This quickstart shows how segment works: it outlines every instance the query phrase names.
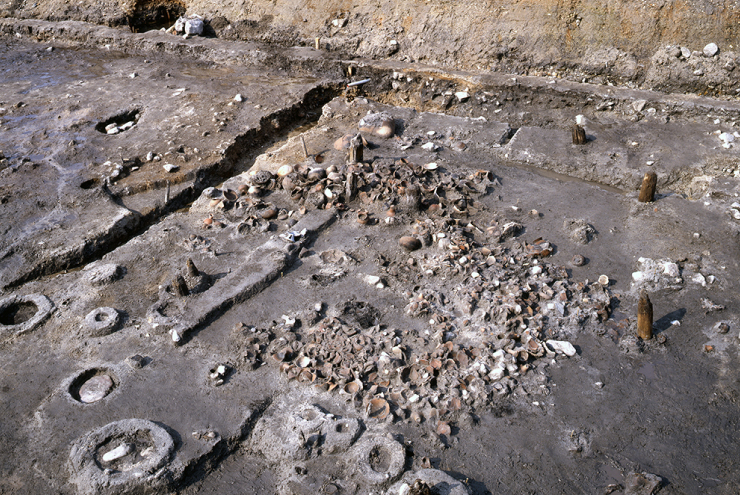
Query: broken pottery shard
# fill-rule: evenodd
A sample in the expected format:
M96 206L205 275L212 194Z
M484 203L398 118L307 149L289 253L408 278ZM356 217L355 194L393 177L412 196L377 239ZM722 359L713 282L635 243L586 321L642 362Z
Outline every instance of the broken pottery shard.
M128 454L131 450L131 445L125 443L120 445L116 448L110 451L103 455L102 460L105 462L110 462L120 458Z
M362 132L368 132L381 137L388 138L394 134L395 130L395 122L392 116L385 112L375 113L370 112L363 118L359 121L359 130Z
M564 354L569 357L576 355L576 350L573 345L566 341L548 340L546 343L552 350L560 354Z
M349 148L351 139L355 136L352 134L345 134L345 135L337 139L333 144L334 149L341 151Z
M420 240L414 237L410 236L404 236L399 239L399 244L404 248L409 251L420 249L422 244Z
M104 374L95 376L86 381L81 387L79 391L80 401L84 403L92 403L100 400L106 396L110 392L113 387L113 382L110 376Z

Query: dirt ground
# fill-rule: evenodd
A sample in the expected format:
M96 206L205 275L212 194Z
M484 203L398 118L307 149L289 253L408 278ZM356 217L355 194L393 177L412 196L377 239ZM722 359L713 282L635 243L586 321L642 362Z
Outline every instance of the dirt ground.
M740 106L733 98L718 99L523 75L450 71L397 60L344 59L321 50L206 38L184 39L157 32L139 34L80 23L1 20L0 83L0 398L4 419L0 423L0 491L4 493L426 493L510 494L529 493L733 494L740 491L737 460L740 318L737 312L740 167L735 139ZM643 290L653 306L652 339L637 338L637 307ZM657 195L649 204L637 201L640 185L647 172L657 173ZM572 144L572 128L581 114L588 142ZM360 132L361 159L348 161L350 140Z

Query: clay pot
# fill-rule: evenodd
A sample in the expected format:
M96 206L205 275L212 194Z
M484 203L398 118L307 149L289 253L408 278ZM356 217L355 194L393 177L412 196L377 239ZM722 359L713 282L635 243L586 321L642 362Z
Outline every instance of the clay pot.
M420 249L423 246L420 240L414 237L410 236L404 236L399 239L399 243L405 250L412 251Z

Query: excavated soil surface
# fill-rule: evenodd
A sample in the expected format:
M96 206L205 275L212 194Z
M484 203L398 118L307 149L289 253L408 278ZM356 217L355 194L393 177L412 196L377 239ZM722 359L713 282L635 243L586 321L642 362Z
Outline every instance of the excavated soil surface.
M735 102L501 74L450 73L406 63L334 60L317 51L250 45L237 64L227 56L245 46L221 40L168 40L158 33L139 35L74 24L67 36L54 24L5 21L0 60L0 215L3 234L0 244L0 398L5 419L0 424L0 491L11 493L401 493L418 478L442 493L737 493L740 488L737 461L738 394L740 162L730 138L740 117ZM391 138L364 129L361 163L349 163L341 143L370 121L392 126ZM654 308L653 338L636 338L639 291L646 290ZM636 197L644 174L652 170L659 176L655 201L641 204ZM586 145L572 145L571 130L577 115L585 115ZM346 83L366 78L372 82L347 88Z

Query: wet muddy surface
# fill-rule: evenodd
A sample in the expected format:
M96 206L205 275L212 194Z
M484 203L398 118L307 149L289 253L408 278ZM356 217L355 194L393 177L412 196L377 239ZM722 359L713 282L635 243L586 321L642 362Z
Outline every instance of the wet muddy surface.
M551 90L545 79L509 81L352 62L353 78L323 77L321 69L298 76L269 64L226 64L160 54L144 55L5 37L0 53L1 242L0 247L0 396L4 413L0 489L10 492L109 493L403 493L428 487L440 493L736 493L740 487L737 465L738 334L737 295L740 169L734 141L720 135L735 132L735 104L614 88L613 104L603 105L605 89L590 85ZM654 314L651 340L637 338L637 307L641 289L649 292ZM656 171L659 187L653 203L637 201L642 177ZM584 115L587 144L572 145L570 128ZM342 88L366 76L373 78L366 87Z

